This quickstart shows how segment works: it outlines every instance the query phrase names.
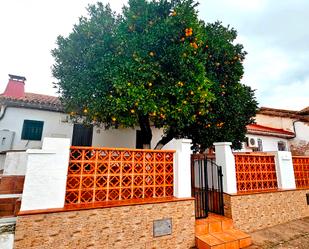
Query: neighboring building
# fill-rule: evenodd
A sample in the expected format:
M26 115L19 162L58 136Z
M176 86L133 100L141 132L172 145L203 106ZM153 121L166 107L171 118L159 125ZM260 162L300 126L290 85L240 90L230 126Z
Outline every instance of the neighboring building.
M309 155L309 106L300 111L295 111L261 107L255 118L256 124L250 125L247 127L248 131L248 142L243 151L271 151L286 150L290 151L295 155Z
M269 127L258 124L252 124L247 126L247 137L248 139L246 144L244 147L244 151L250 152L251 151L265 151L263 152L270 151L282 151L289 150L288 140L295 136L294 132L287 131L287 130Z
M3 94L0 95L1 114L0 115L0 128L1 150L8 150L12 149L17 150L24 150L28 148L41 148L42 138L45 137L72 137L72 126L62 121L66 120L67 115L63 113L62 107L58 98L56 97L39 94L27 93L24 91L26 78L14 75L9 75L10 77L9 81Z

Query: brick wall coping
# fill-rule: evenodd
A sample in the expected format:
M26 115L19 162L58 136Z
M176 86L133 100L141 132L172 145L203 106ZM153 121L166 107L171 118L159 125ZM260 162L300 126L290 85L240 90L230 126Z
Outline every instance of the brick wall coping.
M123 148L118 148L102 147L98 147L80 146L72 146L69 148L73 149L90 150L100 150L117 151L122 151L139 152L145 152L163 153L176 153L176 150L164 150L146 149L141 149Z
M67 205L63 208L44 209L20 211L17 216L33 215L38 214L45 214L52 213L65 212L94 209L107 208L109 208L127 206L141 205L150 204L157 204L161 203L172 202L187 201L194 200L194 198L181 198L171 197L168 197L164 198L158 198L138 199L134 200L116 201L101 202L85 204L77 204Z
M253 191L239 192L237 194L233 194L223 193L230 196L239 196L248 195L265 194L281 192L294 191L299 191L308 189L309 191L309 187L303 187L305 188L289 189L278 189L266 190L260 191L262 190L257 191Z
M252 157L257 156L275 156L275 153L273 152L233 152L234 155L247 156L254 156Z

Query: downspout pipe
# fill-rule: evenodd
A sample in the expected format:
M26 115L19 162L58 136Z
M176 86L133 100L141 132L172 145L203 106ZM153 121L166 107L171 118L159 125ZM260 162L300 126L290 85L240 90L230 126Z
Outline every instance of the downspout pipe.
M302 121L298 120L294 120L293 123L293 130L294 134L293 137L289 138L290 139L294 139L296 136L296 132L295 123L300 122Z

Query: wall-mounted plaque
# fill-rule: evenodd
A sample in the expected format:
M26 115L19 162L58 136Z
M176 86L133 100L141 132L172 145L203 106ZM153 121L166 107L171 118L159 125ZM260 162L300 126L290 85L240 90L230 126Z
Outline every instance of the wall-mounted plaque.
M158 237L162 236L169 235L172 233L172 219L170 218L165 218L167 219L155 220L153 222L153 237Z

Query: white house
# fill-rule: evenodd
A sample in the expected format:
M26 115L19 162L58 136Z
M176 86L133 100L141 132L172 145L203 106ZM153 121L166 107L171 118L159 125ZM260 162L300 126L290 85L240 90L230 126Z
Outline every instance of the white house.
M9 74L10 78L9 81L3 94L0 95L1 114L0 115L0 128L1 150L24 150L30 148L41 148L42 140L43 137L66 137L71 138L72 136L73 126L64 122L67 115L63 111L59 99L56 97L38 94L24 92L26 78Z
M26 78L14 75L9 75L9 81L4 92L0 96L0 104L1 108L0 117L0 151L33 149L42 147L42 142L44 137L70 138L73 145L101 146L110 147L127 147L134 148L136 145L136 129L106 130L96 127L87 127L77 124L72 124L69 120L68 115L64 113L62 105L57 97L33 93L25 92L25 84ZM161 138L161 131L158 129L153 129L153 142L152 147Z

